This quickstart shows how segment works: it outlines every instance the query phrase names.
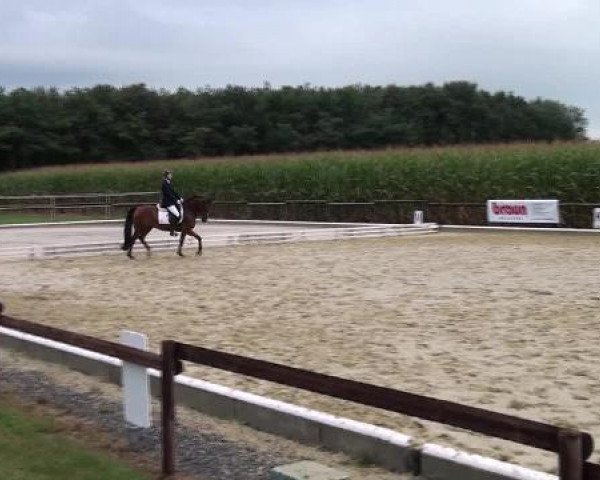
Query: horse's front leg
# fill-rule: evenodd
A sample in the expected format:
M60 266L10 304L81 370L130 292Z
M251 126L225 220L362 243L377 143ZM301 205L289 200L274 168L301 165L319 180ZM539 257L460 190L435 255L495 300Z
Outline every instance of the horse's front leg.
M186 233L184 229L182 229L180 237L178 251L177 250L178 255L182 257L184 256L182 251L184 240L186 236Z
M189 230L188 233L190 235L197 239L198 243L198 248L197 255L200 256L202 255L202 240L201 236L196 233L192 230Z

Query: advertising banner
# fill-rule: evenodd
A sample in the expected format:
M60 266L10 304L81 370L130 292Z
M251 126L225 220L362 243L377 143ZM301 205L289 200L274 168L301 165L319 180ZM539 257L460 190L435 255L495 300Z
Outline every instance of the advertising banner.
M487 218L489 223L511 223L532 224L536 223L555 224L559 223L559 200L487 200Z

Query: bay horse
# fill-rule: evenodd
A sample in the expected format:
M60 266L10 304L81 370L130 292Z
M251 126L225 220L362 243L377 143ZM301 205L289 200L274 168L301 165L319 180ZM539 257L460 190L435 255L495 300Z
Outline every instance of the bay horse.
M158 217L158 208L154 205L140 205L129 209L127 214L124 229L124 242L122 246L122 250L127 251L128 258L133 259L132 250L136 240L140 240L145 247L149 256L150 254L150 248L145 239L148 233L154 228L165 231L170 231L172 227L170 224L159 224ZM183 256L182 249L184 240L187 234L195 237L198 241L198 247L197 256L202 254L202 237L193 231L197 217L200 216L202 222L206 223L208 219L208 211L212 201L201 196L194 195L184 200L183 205L183 218L182 222L174 226L175 230L181 232L179 242L179 246L177 252L179 256Z

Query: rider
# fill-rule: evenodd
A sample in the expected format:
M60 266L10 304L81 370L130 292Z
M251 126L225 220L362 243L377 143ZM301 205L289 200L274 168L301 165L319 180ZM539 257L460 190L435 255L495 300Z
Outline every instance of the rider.
M183 199L174 189L172 185L172 172L166 169L163 173L163 178L161 192L162 194L160 207L168 209L169 215L169 220L171 225L170 236L176 236L175 229L176 225L181 221Z

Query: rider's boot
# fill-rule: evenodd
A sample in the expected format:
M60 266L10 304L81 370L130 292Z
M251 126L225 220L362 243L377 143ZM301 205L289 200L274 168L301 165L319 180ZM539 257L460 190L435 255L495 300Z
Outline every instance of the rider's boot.
M170 236L176 236L176 234L175 230L178 223L178 219L172 215L170 214L169 213L170 231Z

